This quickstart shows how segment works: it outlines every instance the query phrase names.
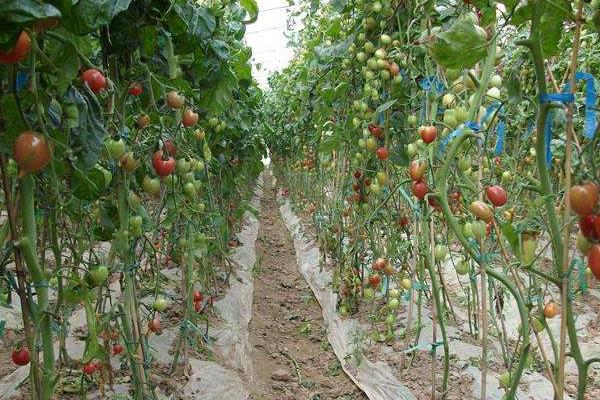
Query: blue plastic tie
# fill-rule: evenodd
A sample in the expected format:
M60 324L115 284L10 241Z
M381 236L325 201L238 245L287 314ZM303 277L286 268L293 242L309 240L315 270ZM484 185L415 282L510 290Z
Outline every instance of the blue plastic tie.
M473 121L466 121L463 126L456 129L445 137L441 142L438 148L438 157L445 152L447 145L455 138L462 133L463 130L467 128L473 131L478 132L481 128L479 124Z
M582 80L586 82L584 103L585 107L585 123L584 136L590 140L594 137L596 129L598 123L596 115L596 103L597 95L593 76L591 74L583 72L577 72L575 76L576 81L580 81ZM570 84L566 83L564 90L566 92L570 92Z
M419 82L419 86L424 90L426 91L430 91L434 88L438 94L444 93L445 87L442 81L435 76L430 76L425 78L424 78Z
M28 72L18 71L16 77L16 88L17 92L21 92L26 86L29 80L29 76Z
M545 160L547 169L550 169L552 165L552 156L551 143L553 136L554 110L549 109L545 123L544 132ZM539 97L540 103L560 102L567 104L574 102L575 98L573 94L569 93L547 93Z

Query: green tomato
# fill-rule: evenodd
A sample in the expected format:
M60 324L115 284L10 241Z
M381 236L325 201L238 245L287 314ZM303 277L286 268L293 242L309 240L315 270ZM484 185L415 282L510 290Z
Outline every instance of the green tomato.
M468 261L463 261L461 262L455 266L455 271L456 269L457 274L462 276L467 274L469 271L469 265Z
M130 233L134 236L136 237L141 235L142 233L142 226L143 220L141 216L138 215L130 217L129 221L129 225Z
M389 326L391 326L395 324L396 320L396 315L394 314L388 314L386 318L385 323Z
M500 375L498 379L500 388L507 389L509 388L511 378L510 373L509 371L505 371L504 373Z
M364 296L365 298L370 300L375 298L375 290L370 287L366 287L364 290Z
M465 156L460 157L458 162L458 166L459 168L462 172L466 172L470 167L471 169L471 160L469 156L467 155L463 155Z
M474 238L479 240L484 239L487 237L487 226L485 222L484 221L476 220L471 223L472 229L473 234Z
M100 286L107 280L109 273L107 266L103 265L98 265L87 272L85 276L85 280L87 284L91 287L96 287Z
M195 197L196 193L196 189L194 183L190 182L189 182L185 184L183 190L184 190L184 194L189 198L191 198Z
M153 196L160 194L160 183L159 179L155 178L151 178L150 176L146 175L143 179L142 185L144 192Z
M176 165L176 172L181 175L184 175L190 171L190 162L182 158L181 158L177 160Z
M435 246L434 251L434 257L437 262L444 260L448 254L448 246L439 244Z
M159 297L152 303L152 307L155 311L160 312L162 312L167 308L168 304L167 300L165 298L161 297Z
M136 192L130 191L128 195L128 199L130 207L135 210L137 210L141 205L141 201L140 197L135 193Z
M474 238L475 236L473 230L473 226L471 222L468 222L464 224L463 229L463 233L465 237L470 238Z
M395 289L390 289L388 293L391 298L399 298L400 296L400 291L398 289L394 288Z
M507 170L503 172L501 178L502 183L508 183L512 178L512 173L509 171Z
M387 305L388 309L393 310L395 310L399 308L400 304L399 300L396 298L392 298L388 301Z
M110 138L106 139L104 143L106 155L111 159L117 159L121 157L125 153L126 149L126 145L124 141L120 138L117 140Z

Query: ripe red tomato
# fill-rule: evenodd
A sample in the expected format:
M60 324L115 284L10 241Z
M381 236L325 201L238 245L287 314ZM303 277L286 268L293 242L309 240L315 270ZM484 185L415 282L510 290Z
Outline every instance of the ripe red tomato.
M496 207L500 207L506 204L507 200L507 194L505 190L501 186L497 185L493 185L486 189L486 196L489 201Z
M486 222L492 221L494 217L493 210L488 205L481 201L477 200L471 203L469 207L470 211L478 218Z
M140 96L143 92L143 86L142 84L138 82L134 82L129 86L128 93L133 96Z
M50 161L52 154L52 145L48 142L44 136L39 133L32 131L25 131L18 136L13 146L13 157L20 169L19 176L22 177L29 173L38 171L44 168Z
M152 164L158 176L165 177L171 174L175 170L176 166L176 161L172 156L168 156L164 154L162 150L158 150L160 151L155 152L152 159Z
M23 366L29 364L30 360L30 355L29 351L27 347L23 347L19 349L15 349L12 353L11 357L13 362L17 365L19 366Z
M391 76L396 76L399 74L400 70L399 66L394 62L391 62L388 67L388 71L390 72Z
M594 223L596 237L600 238L600 216L598 215L594 216L596 217Z
M161 323L159 318L157 317L155 317L155 318L149 321L148 324L148 328L150 332L160 332L162 329Z
M202 301L195 301L194 304L194 309L197 313L198 312L202 311Z
M369 131L373 136L377 138L381 138L383 135L383 131L381 127L374 123L370 123L368 126Z
M545 305L544 310L544 316L549 319L553 318L558 314L559 310L557 304L553 302L550 302Z
M95 69L88 69L82 73L81 78L82 83L87 84L91 91L95 93L98 93L105 89L106 85L106 80L103 74L99 70Z
M83 371L86 375L90 375L94 373L98 368L99 365L97 363L93 362L88 362L90 363L86 363L83 367Z
M595 277L600 280L600 244L596 243L591 246L591 247L588 253L588 266L591 270Z
M416 161L418 160L414 160L410 163L409 168L409 174L410 178L414 181L421 181L425 173L426 169L426 164L422 162Z
M14 46L10 51L6 52L0 50L0 64L15 64L25 59L29 53L31 48L31 41L30 37L26 31L22 31L19 36Z
M599 196L598 187L592 183L588 183L584 185L576 185L570 188L569 191L570 205L572 210L580 216L586 216L592 214L595 207L598 202Z
M117 355L121 354L124 350L124 346L120 344L114 344L112 348L112 351L113 355Z
M408 217L404 216L400 218L399 221L400 226L403 227L407 226L409 224L409 220Z
M203 296L201 292L198 290L194 290L193 295L194 302L201 302L203 300Z
M163 144L163 150L166 150L167 153L172 156L175 157L177 156L177 148L173 140L169 139L167 140L165 140Z
M362 176L362 171L360 170L355 170L353 174L354 178L356 179L360 179Z
M369 277L369 284L373 287L375 288L378 287L381 282L381 278L378 274L374 274Z
M427 194L428 190L426 183L422 181L416 182L416 181L412 183L412 187L411 188L413 195L414 195L420 200L422 200L425 196Z
M377 149L376 154L379 159L383 161L387 159L389 155L389 152L387 148L385 147L381 147Z
M589 215L580 218L579 223L580 230L582 235L586 238L591 239L596 239L600 236L597 235L596 225L598 224L598 220L599 218L595 215Z
M191 109L190 108L186 108L183 114L182 121L183 126L186 127L190 127L195 126L198 122L199 117L198 114Z
M384 258L380 257L376 259L373 264L373 270L378 271L382 271L385 267L387 263L387 260Z
M435 126L423 126L418 129L418 131L424 143L428 144L434 141L435 140L437 135Z

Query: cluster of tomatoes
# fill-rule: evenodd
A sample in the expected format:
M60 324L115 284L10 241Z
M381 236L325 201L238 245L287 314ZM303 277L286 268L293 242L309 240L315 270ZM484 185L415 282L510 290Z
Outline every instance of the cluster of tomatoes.
M600 280L600 215L597 208L599 197L599 190L597 185L593 183L585 183L587 184L577 185L571 187L568 194L571 208L579 217L580 236L577 242L578 248L583 254L587 255L589 268L596 278Z
M379 125L371 122L368 126L369 133L375 138L376 142L383 142L384 136L383 129ZM388 148L384 145L378 143L377 148L375 152L376 155L379 160L383 161L387 160L389 156L389 152Z
M366 188L371 185L371 178L366 178L361 170L354 170L353 176L357 182L352 183L353 194L351 200L357 203L365 203L367 200L367 193Z

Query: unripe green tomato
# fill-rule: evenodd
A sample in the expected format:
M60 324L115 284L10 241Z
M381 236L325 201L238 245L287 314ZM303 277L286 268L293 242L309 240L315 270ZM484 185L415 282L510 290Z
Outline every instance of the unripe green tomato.
M389 80L391 76L389 72L390 71L383 69L385 70L381 70L379 76L380 74L381 79L385 80Z
M379 1L376 1L371 4L371 9L374 13L378 13L382 11L383 6L382 5Z
M455 268L456 271L458 275L466 275L469 271L469 265L468 261L462 261L456 265Z
M168 304L168 303L166 299L162 297L158 297L152 304L152 307L155 311L160 312L164 311L167 308Z
M396 321L396 315L394 314L388 314L386 318L385 323L390 326L394 325Z
M500 375L498 379L499 381L499 387L503 389L507 389L509 388L510 382L511 377L509 372L507 371L504 372L504 373Z
M407 146L407 153L410 158L411 158L415 157L418 153L418 149L416 145L413 143L409 143Z
M370 300L375 298L375 291L370 287L366 287L364 290L364 296L365 298Z
M410 114L408 118L408 123L410 127L416 127L417 121L417 116L413 114Z
M366 42L364 45L364 48L367 53L374 53L376 50L376 48L374 44L370 42Z
M396 310L399 308L400 304L399 300L397 298L393 298L389 300L387 304L388 309L392 310Z
M133 210L137 210L141 205L141 200L139 196L134 192L132 191L130 191L128 195L128 201L130 206Z
M435 246L434 251L434 257L437 262L443 261L446 257L448 254L448 246L439 244Z
M378 69L383 69L387 70L389 66L388 62L384 59L378 59L377 61L377 65Z
M401 75L397 75L393 78L392 83L394 85L400 85L402 83L402 79Z
M460 69L456 69L448 68L445 70L448 81L454 81L458 79L461 75L461 73Z
M382 34L380 37L380 42L385 45L392 43L392 39L389 35L385 34Z
M472 222L471 221L471 225L474 238L479 240L484 239L486 238L487 234L487 226L485 222L483 221L477 220Z
M489 86L492 87L501 88L502 83L502 79L501 76L496 74L491 77L489 81Z
M181 158L177 160L176 165L176 172L181 175L184 175L189 172L190 168L190 163L185 159Z
M374 71L379 69L379 67L376 59L374 58L369 58L367 61L367 68L370 70Z
M387 54L385 50L386 49L380 48L375 51L375 57L380 60L384 60L386 58Z
M412 283L410 279L411 278L406 277L401 280L401 287L406 290L408 290L412 288Z
M512 178L512 173L509 171L507 170L503 172L501 178L502 183L506 183L510 182Z
M362 63L366 60L366 54L363 52L358 52L356 55L357 62L358 61Z
M184 182L193 182L195 180L195 176L193 172L189 172L185 174L183 178Z
M463 155L463 156L459 158L458 165L459 169L464 172L466 172L470 167L471 169L471 160L469 156L467 155Z
M390 289L388 293L391 298L399 298L400 296L400 291L398 289L394 288L395 289Z
M579 232L577 236L576 244L577 248L582 254L587 255L590 247L590 243L588 239L581 234L581 232Z
M164 182L167 186L171 187L177 185L178 181L177 175L171 174L163 178Z
M464 123L467 120L468 116L468 112L465 107L461 106L454 108L455 113L454 113L458 124Z
M365 79L367 80L371 80L373 79L375 75L373 71L369 70L367 71L366 71L364 75L365 75Z

